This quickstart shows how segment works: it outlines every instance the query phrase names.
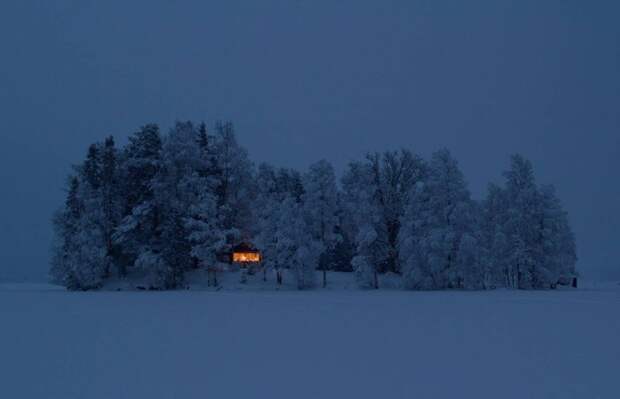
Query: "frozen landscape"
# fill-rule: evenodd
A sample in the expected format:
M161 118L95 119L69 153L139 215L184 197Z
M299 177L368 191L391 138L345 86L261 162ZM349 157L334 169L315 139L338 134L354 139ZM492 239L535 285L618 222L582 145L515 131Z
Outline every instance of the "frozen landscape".
M581 284L583 288L540 291L497 290L491 291L447 291L357 290L347 283L349 275L330 273L330 287L325 290L298 291L291 286L278 291L255 276L244 286L235 283L237 277L232 273L222 279L223 289L209 292L198 282L187 291L69 292L50 285L0 284L0 377L0 398L247 398L434 398L441 397L512 398L618 398L620 359L620 284Z
M453 399L620 399L620 64L620 1L311 1L42 1L0 0L0 399Z

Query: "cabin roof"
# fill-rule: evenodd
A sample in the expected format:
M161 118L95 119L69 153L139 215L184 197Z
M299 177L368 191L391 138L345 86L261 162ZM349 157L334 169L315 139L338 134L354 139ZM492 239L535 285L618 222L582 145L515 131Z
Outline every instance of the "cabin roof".
M246 242L244 242L237 245L233 248L233 252L259 252L257 248L251 244Z

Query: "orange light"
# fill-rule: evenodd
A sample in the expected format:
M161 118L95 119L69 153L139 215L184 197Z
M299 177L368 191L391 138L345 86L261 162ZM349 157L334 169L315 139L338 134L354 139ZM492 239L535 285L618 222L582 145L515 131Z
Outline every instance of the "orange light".
M234 252L233 255L233 262L246 263L253 263L260 262L261 258L260 253L256 252Z

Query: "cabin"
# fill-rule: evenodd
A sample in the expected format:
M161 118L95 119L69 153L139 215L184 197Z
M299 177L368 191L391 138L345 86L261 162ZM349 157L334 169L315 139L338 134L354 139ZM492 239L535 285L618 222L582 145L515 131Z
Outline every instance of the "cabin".
M238 266L241 270L240 276L242 284L246 282L248 274L253 275L260 266L262 259L262 255L258 249L248 242L242 242L231 249L233 250L217 253L217 259L219 263L226 263ZM214 265L211 267L207 267L208 277L208 286L218 287L217 275L218 267ZM266 281L266 272L263 268L263 280Z
M257 267L259 267L262 257L260 251L249 243L241 243L233 248L231 255L231 260L233 264L237 264L241 267L240 280L241 283L247 283L247 274L253 275L256 271ZM263 269L263 279L266 281L265 269Z
M250 244L248 243L241 243L233 248L231 255L231 262L239 264L242 267L247 267L253 264L260 263L262 259L260 251Z

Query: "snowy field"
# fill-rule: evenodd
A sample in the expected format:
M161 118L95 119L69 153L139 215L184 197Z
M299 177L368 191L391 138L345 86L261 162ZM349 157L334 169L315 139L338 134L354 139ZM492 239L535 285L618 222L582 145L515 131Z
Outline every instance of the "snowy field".
M430 398L620 398L620 285L614 284L553 291L431 292L411 292L396 290L360 291L337 285L331 289L300 292L292 290L226 289L216 292L196 289L170 292L101 292L71 293L46 285L0 285L0 398Z

